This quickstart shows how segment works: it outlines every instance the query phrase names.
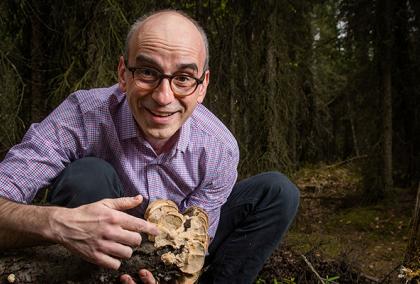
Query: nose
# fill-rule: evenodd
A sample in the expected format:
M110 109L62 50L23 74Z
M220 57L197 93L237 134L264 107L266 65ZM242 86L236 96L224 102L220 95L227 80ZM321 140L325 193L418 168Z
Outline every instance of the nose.
M162 106L168 105L174 101L175 97L173 92L170 86L170 82L168 78L162 78L161 82L160 83L155 89L152 95L152 99L153 98L155 102Z

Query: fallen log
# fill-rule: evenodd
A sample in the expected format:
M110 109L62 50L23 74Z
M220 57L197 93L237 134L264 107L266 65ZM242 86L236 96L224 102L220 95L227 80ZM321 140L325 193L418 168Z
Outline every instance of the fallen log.
M135 256L131 259L123 264L119 271L114 271L101 268L95 265L91 264L72 254L62 247L58 245L41 246L10 251L0 253L0 283L96 283L118 283L118 278L120 274L127 272L131 273L138 270L139 256ZM14 282L9 281L15 278Z

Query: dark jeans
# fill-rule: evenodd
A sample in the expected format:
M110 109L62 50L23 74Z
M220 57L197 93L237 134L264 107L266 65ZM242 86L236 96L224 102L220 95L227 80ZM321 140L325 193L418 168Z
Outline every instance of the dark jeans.
M275 172L267 172L248 178L237 183L227 201L222 207L219 225L214 239L209 246L209 254L206 258L206 270L200 278L199 283L252 283L266 260L276 248L292 222L297 211L299 200L299 193L296 187L282 174ZM75 207L100 200L104 198L114 198L123 196L122 184L112 166L100 159L90 157L72 162L56 180L49 197L51 203L68 207Z

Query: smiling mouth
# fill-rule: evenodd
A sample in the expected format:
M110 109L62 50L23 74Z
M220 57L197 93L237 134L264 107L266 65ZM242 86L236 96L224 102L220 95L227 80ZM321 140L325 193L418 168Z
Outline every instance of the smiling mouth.
M153 111L149 109L146 109L153 115L159 117L167 117L171 116L177 112L161 112Z

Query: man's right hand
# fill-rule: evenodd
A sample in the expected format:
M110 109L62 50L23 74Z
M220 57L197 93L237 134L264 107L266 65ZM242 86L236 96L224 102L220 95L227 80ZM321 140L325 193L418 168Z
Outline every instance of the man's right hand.
M52 214L50 220L51 238L82 258L88 261L106 268L118 269L121 263L121 259L127 259L131 257L133 251L132 247L140 245L141 241L141 232L157 235L159 231L155 225L144 220L130 215L122 211L136 207L142 203L142 197L139 195L135 197L126 197L114 199L105 199L97 202L71 209L65 208L61 208Z

